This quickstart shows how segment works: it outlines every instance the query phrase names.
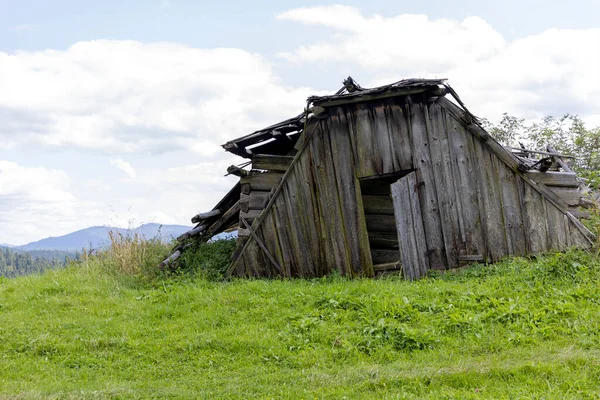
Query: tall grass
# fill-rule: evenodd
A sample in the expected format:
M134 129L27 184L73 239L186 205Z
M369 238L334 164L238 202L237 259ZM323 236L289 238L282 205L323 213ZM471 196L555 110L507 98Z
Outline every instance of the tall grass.
M125 234L119 232L109 231L110 247L92 254L86 253L82 262L87 266L93 266L98 268L103 272L110 275L114 275L143 278L155 278L159 272L157 266L168 254L172 244L166 242L158 235L152 238L147 238L137 233Z
M167 277L175 274L212 280L222 280L236 246L236 239L221 240L205 243L195 243L185 251L181 258L167 270L163 271L158 269L158 264L171 254L174 242L166 242L158 235L152 238L147 238L137 233L126 234L109 231L110 245L107 249L93 252L85 251L79 264L89 269L96 269L103 274L110 276L118 276L139 279L143 281L148 281L161 277Z

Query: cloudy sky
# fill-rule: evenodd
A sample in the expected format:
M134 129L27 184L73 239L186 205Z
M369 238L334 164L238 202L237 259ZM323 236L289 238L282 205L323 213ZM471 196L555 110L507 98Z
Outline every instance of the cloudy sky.
M193 213L209 210L236 180L223 176L228 165L242 161L222 151L220 144L301 112L307 96L335 92L349 74L365 87L411 77L445 77L475 114L495 121L505 112L532 120L546 115L579 114L591 126L600 125L600 6L597 0L561 2L531 0L479 1L474 0L438 1L371 0L340 3L325 1L252 1L116 0L94 1L0 0L0 243L21 244L95 225L136 225L148 222L188 224Z

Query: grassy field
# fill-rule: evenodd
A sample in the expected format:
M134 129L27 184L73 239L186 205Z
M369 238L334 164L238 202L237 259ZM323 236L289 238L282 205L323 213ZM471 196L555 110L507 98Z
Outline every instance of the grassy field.
M237 280L222 282L187 275L148 278L134 273L108 273L103 259L93 258L80 265L42 275L0 280L0 398L180 398L483 399L600 399L600 262L594 254L576 251L531 259L514 259L492 266L475 266L460 273L429 277L419 282L406 282L396 278L351 281L336 277L313 280L279 281Z

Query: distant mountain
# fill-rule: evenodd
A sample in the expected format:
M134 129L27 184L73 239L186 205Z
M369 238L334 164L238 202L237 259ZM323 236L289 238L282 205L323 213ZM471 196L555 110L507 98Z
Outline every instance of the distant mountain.
M63 236L47 238L21 246L14 247L12 248L25 251L36 250L52 250L77 251L83 248L87 249L91 248L95 249L105 247L109 244L109 231L117 232L125 235L130 234L137 233L147 238L152 238L157 236L160 230L160 236L165 240L169 240L182 234L192 228L191 227L179 225L162 225L154 223L148 223L131 230L122 228L99 226L92 227L80 230Z
M0 247L4 247L9 248L15 247L16 246L4 243L0 243Z

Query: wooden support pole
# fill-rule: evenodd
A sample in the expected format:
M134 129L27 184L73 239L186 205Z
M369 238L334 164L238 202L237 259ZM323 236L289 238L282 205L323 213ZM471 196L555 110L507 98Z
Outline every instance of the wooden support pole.
M199 225L192 229L179 236L176 240L180 242L181 242L189 238L197 235L203 232L208 226L208 224L199 224Z
M163 269L172 264L177 260L180 258L183 253L184 250L191 246L191 244L188 244L178 249L167 258L158 265L158 269Z
M211 217L217 216L221 214L221 210L220 209L216 209L208 212L202 213L200 213L196 215L191 219L192 223L198 223Z
M249 172L248 171L234 165L232 165L227 168L227 170L228 174L233 175L235 175L239 177L243 177L247 176Z

